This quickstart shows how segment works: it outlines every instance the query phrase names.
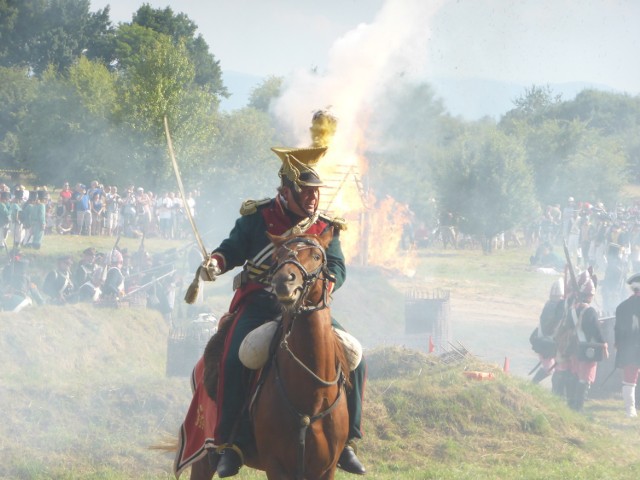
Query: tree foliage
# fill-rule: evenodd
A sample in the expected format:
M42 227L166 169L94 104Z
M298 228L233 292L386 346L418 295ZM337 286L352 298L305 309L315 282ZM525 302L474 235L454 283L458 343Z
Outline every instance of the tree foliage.
M249 98L248 107L256 109L264 112L268 112L272 101L273 101L279 97L282 91L283 83L283 77L269 76L259 85L253 89Z
M184 44L195 70L194 81L197 85L208 87L213 94L228 97L228 92L222 81L222 73L219 63L211 53L202 35L196 35L197 25L185 15L181 13L176 15L169 6L164 9L154 9L148 4L143 4L133 16L133 24L148 28L156 32L169 36L175 44Z
M424 83L417 84L400 82L382 96L378 105L371 115L366 138L367 158L371 166L369 173L370 182L377 196L390 195L403 203L409 203L419 218L430 223L432 219L424 217L431 211L434 188L432 174L432 164L435 153L450 139L450 135L457 129L457 122L446 114L446 110L429 85Z
M533 184L524 149L513 139L493 127L483 127L474 129L470 129L458 138L452 148L446 151L435 165L434 172L438 203L444 211L453 212L459 219L460 230L465 233L477 235L486 240L501 232L517 226L536 205Z
M104 54L104 46L112 34L112 30L107 8L94 13L89 11L90 4L89 0L23 0L19 2L0 1L0 11L3 15L0 24L0 36L2 40L0 50L0 64L7 66L25 66L32 70L36 75L40 75L52 64L56 70L64 70L70 67L81 54L90 52L93 59Z

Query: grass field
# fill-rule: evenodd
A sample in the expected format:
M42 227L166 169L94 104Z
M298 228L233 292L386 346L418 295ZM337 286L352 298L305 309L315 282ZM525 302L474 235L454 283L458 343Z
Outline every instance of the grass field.
M614 397L588 401L585 414L577 414L548 392L548 384L530 385L525 374L537 361L528 344L528 335L535 325L553 278L528 269L528 249L513 249L484 256L478 251L419 251L412 278L385 269L351 267L346 285L336 294L333 311L337 319L364 343L369 369L364 414L365 437L359 445L370 479L632 479L640 475L640 420L624 418L621 399ZM0 479L171 479L172 456L148 448L175 435L191 398L187 377L167 377L165 373L168 326L159 313L144 309L101 309L86 305L33 307L18 314L0 313L0 409L4 414L0 427ZM436 355L426 355L425 335L406 335L404 321L405 293L412 289L428 290L444 287L451 292L451 341L464 343L474 355L455 365L444 365ZM217 313L223 312L230 298L230 278L223 277L205 288L205 303ZM81 237L75 245L47 242L47 249L31 253L36 264L49 265L59 253L78 253L88 245ZM496 378L490 382L465 378L464 369L492 372ZM145 246L158 251L179 245L150 241ZM242 469L239 479L263 478L263 474ZM94 246L106 251L112 247L109 238ZM510 358L510 374L502 372L504 357ZM339 471L337 479L354 478ZM131 241L133 251L139 242Z

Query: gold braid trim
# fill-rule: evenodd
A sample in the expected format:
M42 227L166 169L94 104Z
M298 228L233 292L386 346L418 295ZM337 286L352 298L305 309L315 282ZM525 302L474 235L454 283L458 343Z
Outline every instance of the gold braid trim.
M260 200L247 200L243 202L240 208L240 213L242 216L249 215L256 213L258 207L265 204L269 203L271 200L271 198L265 198Z
M331 224L335 229L342 231L347 230L348 225L345 219L340 217L330 217L320 213L319 218L326 222Z

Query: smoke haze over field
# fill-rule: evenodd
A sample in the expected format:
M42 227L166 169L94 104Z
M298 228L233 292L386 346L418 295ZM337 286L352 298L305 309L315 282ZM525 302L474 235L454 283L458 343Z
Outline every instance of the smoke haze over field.
M429 75L454 80L482 79L522 85L575 82L606 85L615 90L637 95L640 91L640 65L633 61L640 38L637 21L640 16L640 3L633 0L568 0L560 2L552 0L457 0L443 3L431 26L432 33L422 45L418 56L430 59ZM299 68L325 70L331 62L331 47L337 39L365 24L373 24L385 9L409 7L412 2L389 0L302 2L287 0L230 2L155 0L131 2L127 0L92 0L92 10L111 5L111 19L130 22L133 12L145 2L158 9L169 6L176 12L184 12L194 21L224 70L262 76L286 76ZM393 37L403 34L401 25L382 41L393 42ZM479 102L484 92L466 89Z

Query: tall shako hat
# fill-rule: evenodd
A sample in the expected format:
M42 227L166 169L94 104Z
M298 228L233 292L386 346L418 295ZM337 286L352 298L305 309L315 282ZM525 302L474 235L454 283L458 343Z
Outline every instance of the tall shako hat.
M299 193L301 187L308 186L317 187L326 186L314 168L326 153L330 141L336 131L337 119L332 115L322 109L314 113L310 130L312 141L312 146L305 148L272 147L272 151L282 160L282 166L279 172L279 176L283 182L290 181Z
M283 164L279 172L280 179L287 179L294 184L297 191L300 191L300 187L307 186L319 187L324 185L318 174L313 168L326 153L328 147L304 148L294 148L274 147L271 149L281 159Z

